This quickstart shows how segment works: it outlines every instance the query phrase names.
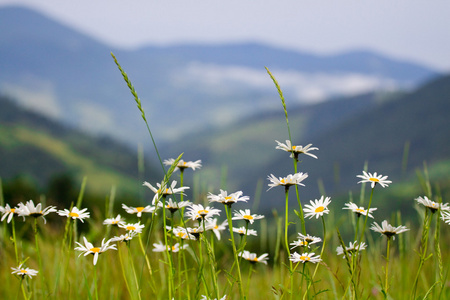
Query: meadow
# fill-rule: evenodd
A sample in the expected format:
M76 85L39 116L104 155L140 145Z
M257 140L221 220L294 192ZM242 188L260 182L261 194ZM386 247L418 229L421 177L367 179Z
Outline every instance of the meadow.
M400 211L383 212L391 217L387 220L377 218L377 203L380 191L396 184L389 180L388 174L379 174L368 166L362 166L361 174L354 174L355 185L360 185L360 195L351 195L344 206L336 205L331 197L324 195L316 199L302 199L302 190L309 188L303 181L309 176L301 170L301 161L320 159L320 150L309 144L299 145L291 139L288 112L281 87L267 68L268 80L272 80L279 94L285 115L287 136L274 143L274 151L286 151L286 159L292 161L292 169L275 176L268 169L263 191L275 188L286 201L282 211L273 210L271 215L260 215L256 207L249 204L252 199L241 191L230 191L220 188L206 189L198 182L193 186L184 186L185 178L203 166L201 160L184 162L182 153L176 158L164 158L160 156L139 97L127 75L113 55L116 64L130 90L154 145L164 176L159 182L143 182L142 189L151 191L153 198L143 205L134 207L129 203L116 203L114 187L105 197L104 206L88 211L84 202L86 179L81 185L78 196L69 208L47 205L45 196L22 203L9 203L0 190L1 220L1 278L0 298L6 299L184 299L449 299L448 280L450 206L442 201L439 191L428 178L426 168L420 177L423 193L411 199L411 205L417 209L417 218L404 223Z

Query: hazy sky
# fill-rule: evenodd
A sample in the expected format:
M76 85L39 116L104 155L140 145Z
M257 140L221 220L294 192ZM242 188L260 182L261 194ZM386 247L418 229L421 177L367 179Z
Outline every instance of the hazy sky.
M219 43L255 41L287 48L326 54L358 48L372 49L396 58L402 58L427 64L444 71L450 71L450 0L421 1L383 0L370 1L340 0L261 0L257 1L235 0L166 0L162 1L138 0L0 0L0 5L21 4L38 10L89 35L113 46L131 48L152 44L172 44L189 42L206 43Z

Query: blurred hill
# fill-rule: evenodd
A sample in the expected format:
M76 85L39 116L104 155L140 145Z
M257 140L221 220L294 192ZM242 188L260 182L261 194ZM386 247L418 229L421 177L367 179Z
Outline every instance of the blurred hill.
M0 176L3 182L14 182L15 178L24 177L31 187L35 186L42 189L61 179L70 181L78 187L83 177L87 177L87 191L99 195L103 198L110 192L112 186L116 186L118 195L126 195L137 200L142 190L142 180L160 181L162 177L161 167L146 160L145 164L147 171L144 178L139 178L137 150L133 151L128 147L107 137L95 137L61 124L36 113L25 110L4 96L0 96ZM58 201L69 201L66 199L58 199Z
M319 158L315 159L305 155L299 166L299 171L306 172L310 175L305 181L306 187L300 188L303 201L320 197L320 184L328 195L342 195L359 188L356 175L360 175L367 161L368 171L386 175L397 185L406 180L411 183L402 185L401 197L416 197L422 194L420 185L415 178L416 169L422 169L425 161L429 165L435 183L440 185L441 193L450 193L450 120L447 115L450 110L450 76L446 75L430 81L413 91L402 93L373 93L302 107L287 106L293 145L305 145L311 143L320 149L314 152ZM267 193L267 176L272 173L277 176L285 176L294 172L293 163L288 153L275 149L275 140L282 142L289 138L283 109L280 100L278 113L262 114L219 131L207 131L184 138L182 145L168 145L167 151L181 151L197 159L203 159L205 167L202 171L205 180L220 177L223 172L223 165L227 165L227 183L231 190L243 190L246 195L255 195L257 189L262 190L260 205L264 208L274 207L274 202L283 205L283 193L275 188Z
M151 46L129 51L114 49L34 11L16 6L0 8L0 90L28 108L75 127L93 133L106 134L135 145L139 142L148 141L148 136L128 90L109 54L112 50L136 87L156 138L162 142L176 141L185 135L206 128L221 128L261 113L278 109L278 103L268 96L274 89L264 69L266 65L284 84L284 90L289 106L316 103L334 97L353 95L381 90L409 89L435 75L437 71L413 62L402 61L365 50L360 50L330 55L320 55L286 50L259 44L211 45L184 45L161 47Z

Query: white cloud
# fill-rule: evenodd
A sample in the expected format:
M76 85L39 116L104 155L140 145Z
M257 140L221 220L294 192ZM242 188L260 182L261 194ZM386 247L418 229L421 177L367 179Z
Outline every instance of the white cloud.
M61 111L52 82L42 80L32 77L28 77L24 79L23 84L16 84L4 82L1 87L1 90L7 95L13 98L24 107L28 109L39 113L51 118L57 119L62 116Z
M88 101L79 100L73 101L75 113L79 116L79 126L83 129L89 132L93 132L100 133L110 132L114 126L114 120L112 112L104 106L98 105Z
M271 72L276 78L284 93L289 94L298 102L316 102L324 100L328 97L344 95L347 96L383 89L393 89L397 87L397 83L391 79L354 73L304 73L292 70L271 70ZM201 90L216 93L220 90L247 89L262 90L267 91L275 89L272 81L264 68L259 69L237 66L224 66L212 64L205 64L197 62L193 62L181 71L179 69L173 76L173 83L178 86L195 86Z

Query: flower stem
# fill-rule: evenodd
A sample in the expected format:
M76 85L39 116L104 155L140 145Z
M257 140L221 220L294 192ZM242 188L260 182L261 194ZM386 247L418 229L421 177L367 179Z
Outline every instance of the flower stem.
M237 267L238 277L238 285L239 289L240 299L244 298L245 300L242 284L241 272L239 262L238 256L237 254L235 242L233 228L232 224L231 209L230 211L227 204L225 204L225 209L229 226L232 244L233 253L235 262Z
M386 259L385 278L385 288L384 286L385 294L386 299L387 297L389 286L388 274L390 257L390 245L391 237L388 236L387 238L387 242Z

